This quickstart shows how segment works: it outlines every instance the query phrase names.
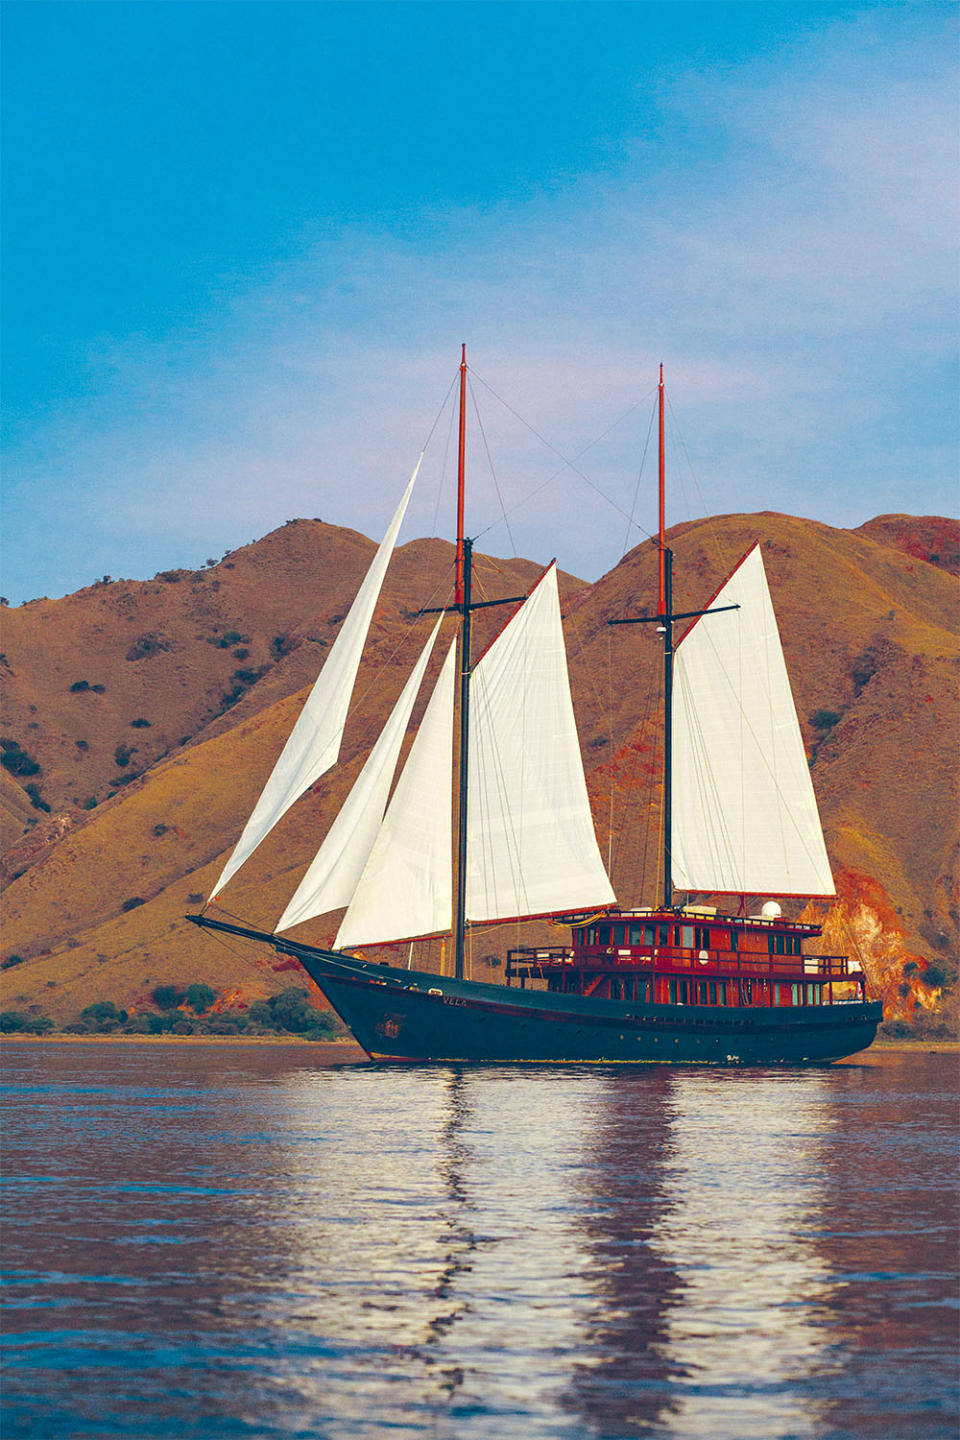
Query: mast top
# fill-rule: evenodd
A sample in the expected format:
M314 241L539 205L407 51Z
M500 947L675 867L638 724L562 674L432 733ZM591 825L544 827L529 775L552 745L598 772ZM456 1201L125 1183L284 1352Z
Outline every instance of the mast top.
M659 464L658 468L659 530L658 540L659 550L659 575L657 615L666 616L668 609L666 590L667 584L665 550L665 446L663 365L661 361L659 371L658 398L658 448Z

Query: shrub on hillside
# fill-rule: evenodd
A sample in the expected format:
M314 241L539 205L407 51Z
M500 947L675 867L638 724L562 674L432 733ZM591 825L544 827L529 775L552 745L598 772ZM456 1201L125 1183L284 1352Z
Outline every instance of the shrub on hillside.
M128 1014L126 1010L119 1009L114 1002L107 1000L93 1002L80 1012L80 1019L98 1024L108 1024L115 1026L127 1020Z
M23 1033L32 1034L45 1034L55 1030L54 1021L48 1016L42 1015L31 1016L23 1028Z
M149 1034L158 1034L169 1033L180 1017L178 1011L174 1010L160 1015L152 1015L148 1017Z
M248 1014L251 1022L282 1030L312 1039L323 1039L330 1038L337 1033L337 1026L331 1016L319 1012L310 1004L307 992L299 987L289 987L265 1002L257 1002L251 1006Z
M893 1039L900 1039L909 1038L913 1032L909 1022L901 1019L890 1019L882 1022L878 1029L879 1037Z
M186 988L186 1002L198 1015L210 1009L217 997L217 991L203 982L193 982Z
M4 970L12 968L25 962L26 957L18 953L14 952L7 956L0 964L0 969Z
M822 730L830 729L840 722L841 716L837 712L827 709L820 709L811 718L811 724L816 728Z
M145 904L143 897L130 897L123 902L120 908L123 913L128 912Z
M170 649L170 641L164 636L149 632L138 637L129 648L125 657L127 661L135 662L155 655Z
M219 1015L204 1022L204 1031L209 1034L223 1036L234 1036L243 1032L247 1027L247 1017L239 1015Z
M152 723L147 719L143 717L138 717L130 722L131 728L150 728Z
M143 1013L138 1013L128 1018L122 1027L124 1033L136 1035L144 1035L150 1033L150 1021L151 1017Z
M16 776L28 776L40 773L41 769L40 764L13 739L0 739L0 763L12 774Z
M34 809L49 813L51 809L50 805L41 796L38 784L35 782L30 782L24 788L26 793L29 798Z
M14 1011L0 1012L0 1033L44 1034L54 1029L54 1022L50 1017L43 1015L32 1015L24 1012Z
M171 984L156 986L151 993L151 998L161 1011L171 1011L183 1004L186 998L186 993L181 987Z

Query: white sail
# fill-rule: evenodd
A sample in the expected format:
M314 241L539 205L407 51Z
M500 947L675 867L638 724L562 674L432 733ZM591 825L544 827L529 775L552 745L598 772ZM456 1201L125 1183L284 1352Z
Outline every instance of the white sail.
M674 658L672 883L680 890L778 895L831 895L835 893L810 775L759 548L755 546L721 589L714 605L740 605L739 609L698 618L679 644Z
M212 901L296 800L337 761L349 704L361 656L387 567L422 460L421 456L368 572L293 729L257 803L210 896Z
M399 781L335 941L336 949L433 933L449 929L452 912L452 808L451 803L456 640L451 645Z
M275 928L278 932L349 904L382 822L401 747L413 707L441 623L438 619L414 669L351 791L337 815L315 857Z
M470 920L480 921L572 910L616 901L597 847L572 706L560 614L556 565L552 566L475 667L471 683L469 801L466 912Z

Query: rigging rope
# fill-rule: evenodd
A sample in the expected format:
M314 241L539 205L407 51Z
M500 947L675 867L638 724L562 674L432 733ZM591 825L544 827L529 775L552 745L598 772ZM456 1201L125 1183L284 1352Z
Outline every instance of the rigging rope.
M513 514L567 469L571 470L615 510L647 538L653 537L617 503L613 500L578 467L576 461L607 436L648 398L647 393L633 404L600 435L581 449L572 461L567 457L494 390L477 372L472 369L471 373L486 390L548 449L562 461L562 466L512 507L509 513ZM492 522L475 538L479 538L498 522Z
M513 558L517 558L517 551L516 546L503 500L493 461L472 383L468 375L468 385L478 427L482 438L485 451L505 527L507 532Z

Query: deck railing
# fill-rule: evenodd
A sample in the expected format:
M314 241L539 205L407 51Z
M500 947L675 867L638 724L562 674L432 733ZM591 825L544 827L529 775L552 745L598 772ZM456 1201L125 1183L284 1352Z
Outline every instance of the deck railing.
M704 976L717 973L754 978L767 976L779 979L845 981L859 981L862 973L859 963L841 955L782 956L739 951L713 952L704 960L697 951L660 946L656 958L651 952L601 949L583 954L577 963L582 968L615 971L623 969L663 973L686 972ZM520 947L508 951L505 975L507 981L523 972L527 977L546 979L574 965L574 953L571 947Z

